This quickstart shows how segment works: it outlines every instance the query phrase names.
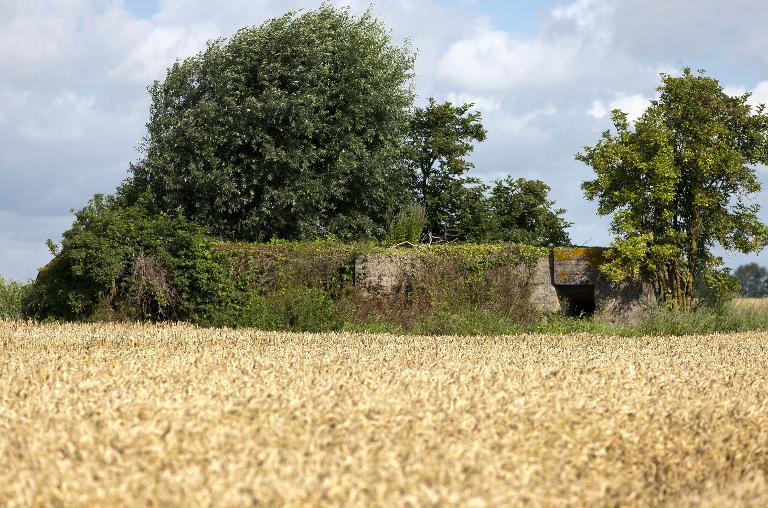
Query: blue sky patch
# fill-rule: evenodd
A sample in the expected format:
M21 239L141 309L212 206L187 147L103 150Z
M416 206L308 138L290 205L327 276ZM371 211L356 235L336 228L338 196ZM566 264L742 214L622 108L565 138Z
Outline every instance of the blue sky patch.
M490 17L497 28L505 30L517 35L533 35L551 10L556 6L564 4L563 0L539 0L535 1L527 0L441 0L448 5L462 7L478 15Z
M125 0L124 7L130 12L140 18L147 19L151 19L152 16L159 11L159 0Z

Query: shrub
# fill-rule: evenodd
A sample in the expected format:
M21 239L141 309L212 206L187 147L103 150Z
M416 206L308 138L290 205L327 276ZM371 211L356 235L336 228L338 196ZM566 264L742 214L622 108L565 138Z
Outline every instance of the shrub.
M416 203L410 203L403 208L389 220L385 244L390 245L394 245L406 242L416 244L421 241L422 235L427 223L425 209Z
M14 320L23 318L23 302L30 288L29 284L25 284L14 280L6 280L0 275L0 319Z
M243 303L229 320L230 325L241 327L250 327L265 330L289 330L303 332L316 332L338 330L342 324L342 319L333 300L327 292L316 288L285 288L267 296L254 293L249 294Z
M97 195L81 210L75 213L75 220L71 228L63 234L61 249L50 263L41 270L26 299L25 313L33 318L70 320L92 318L174 319L205 322L232 298L233 286L225 256L211 248L212 243L201 228L180 216L153 212L147 205L147 195L128 205L119 193L117 197Z

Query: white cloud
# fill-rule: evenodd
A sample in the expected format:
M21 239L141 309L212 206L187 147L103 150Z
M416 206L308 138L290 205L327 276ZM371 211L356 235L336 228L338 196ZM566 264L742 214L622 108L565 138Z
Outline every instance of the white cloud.
M739 86L734 86L731 85L723 87L724 93L733 97L740 96L747 92L746 88Z
M594 117L598 119L603 119L609 114L611 110L606 106L605 106L603 102L599 100L595 100L592 104L590 109L587 113Z
M203 26L190 28L172 27L156 27L150 30L131 50L124 60L109 71L111 77L140 84L149 82L162 77L168 67L177 60L193 55L204 49L207 41L213 39L218 34L212 26Z
M502 108L502 103L501 99L493 96L477 96L466 93L449 93L446 99L455 104L465 104L469 103L474 104L474 109L483 113L487 113L497 111Z
M508 140L513 139L527 143L533 143L540 144L550 138L550 134L549 130L538 124L542 117L552 117L557 114L557 110L552 107L545 107L545 108L532 111L516 116L503 113L497 116L494 122L500 136Z
M603 30L607 27L601 25L602 19L613 10L611 3L599 0L578 0L572 3L555 7L551 12L550 17L556 22L563 21L575 24L575 26L583 30L588 30L594 32L599 30Z
M650 99L640 94L634 94L630 95L622 94L617 94L606 106L604 102L599 100L593 101L591 108L587 113L598 119L602 119L608 116L611 111L618 109L626 113L630 121L635 121L643 114L650 104Z
M76 140L82 136L87 123L93 120L96 113L96 99L91 96L81 96L74 92L68 91L61 93L50 99L43 97L36 97L35 107L28 109L28 113L18 120L17 130L21 139L39 143L53 143ZM28 96L25 102L29 105Z
M730 85L724 87L723 89L725 93L731 96L741 96L750 91L751 95L747 103L754 107L764 104L768 105L768 81L764 81L757 84L751 91L746 88L747 87Z
M473 33L451 45L441 60L438 69L440 75L456 85L465 87L471 90L488 91L508 90L517 87L544 86L549 87L561 84L577 77L582 71L583 67L576 65L577 49L563 41L552 42L533 39L515 39L507 33L484 26L479 26Z
M756 106L762 104L766 104L768 107L768 81L763 81L756 86L753 90L749 101L751 105Z

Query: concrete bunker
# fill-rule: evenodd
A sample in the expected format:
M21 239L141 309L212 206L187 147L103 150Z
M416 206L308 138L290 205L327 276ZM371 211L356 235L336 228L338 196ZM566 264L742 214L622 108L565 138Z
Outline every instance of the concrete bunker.
M559 248L552 251L550 265L552 272L552 282L559 300L562 314L573 317L591 317L597 312L596 286L601 274L598 267L603 261L604 250L596 248Z
M530 304L545 314L561 314L577 317L590 317L594 315L612 322L629 323L637 322L658 304L651 285L646 280L629 278L620 282L611 282L598 268L604 261L605 248L585 247L563 247L551 249L550 254L524 270L527 274L527 288ZM397 294L402 288L404 283L423 269L417 255L410 256L402 253L398 255L374 254L362 256L355 260L355 286L370 293L385 295Z
M596 309L595 292L595 285L572 285L566 286L562 285L555 287L562 311L564 315L572 317L592 317L595 313Z

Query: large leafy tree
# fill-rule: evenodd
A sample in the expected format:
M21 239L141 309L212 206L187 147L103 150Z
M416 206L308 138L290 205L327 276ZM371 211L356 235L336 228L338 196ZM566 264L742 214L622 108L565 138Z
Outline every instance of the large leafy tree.
M447 191L442 224L450 239L477 242L505 242L535 245L563 245L571 242L566 229L571 225L563 217L566 210L555 208L555 202L548 198L550 187L539 180L530 180L508 176L503 179L494 180L490 186L472 178L457 179Z
M484 141L487 134L481 123L481 113L472 110L473 104L454 105L448 101L440 103L430 98L426 107L415 109L412 114L403 152L404 160L411 177L411 185L418 201L425 209L428 232L435 236L443 238L456 236L452 228L457 213L461 213L463 207L473 200L472 193L467 186L478 185L479 181L463 176L474 166L467 158L474 148L474 143Z
M491 225L488 232L489 239L536 245L561 245L570 243L570 238L566 230L571 224L563 218L565 209L554 208L555 202L548 198L550 187L540 180L506 177L506 178L494 181L487 201L490 209Z
M685 69L681 76L663 75L658 97L631 128L626 115L617 110L612 113L616 134L606 131L599 142L575 157L595 169L596 179L583 183L586 196L598 202L598 213L612 216L612 230L616 236L604 270L615 279L645 271L654 283L659 297L673 307L686 310L692 307L697 280L719 299L735 290L736 284L712 249L716 245L746 253L761 250L768 242L768 228L758 220L759 206L752 198L761 188L753 165L768 162L768 116L763 105L753 110L748 103L749 94L734 98L725 93L716 79Z
M735 270L734 274L739 281L741 286L741 295L754 298L768 296L768 268L762 266L754 262L740 266Z
M136 184L150 186L161 209L169 212L177 209L221 237L264 241L271 238L306 239L333 234L346 239L383 235L387 211L408 198L407 180L398 157L413 98L411 81L414 58L408 47L394 46L386 29L368 12L358 17L324 3L319 9L300 14L290 13L257 27L241 30L229 40L214 40L204 52L176 63L163 80L150 86L151 112L141 160L132 168Z

